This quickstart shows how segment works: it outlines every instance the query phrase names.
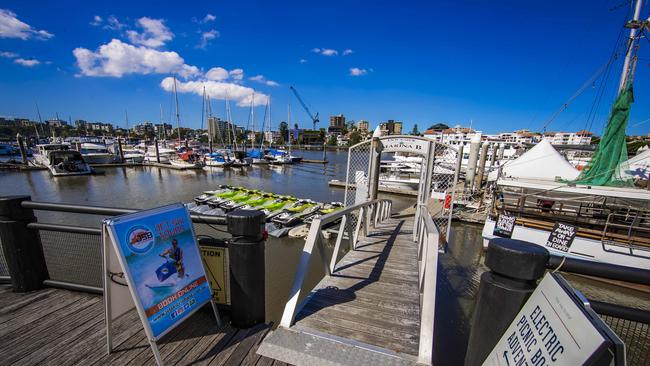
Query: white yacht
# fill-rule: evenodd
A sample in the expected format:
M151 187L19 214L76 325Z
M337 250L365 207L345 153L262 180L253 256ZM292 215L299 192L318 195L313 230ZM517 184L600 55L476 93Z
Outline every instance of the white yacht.
M33 152L33 159L35 164L45 167L50 167L50 160L49 153L52 151L66 151L70 149L70 144L47 143L49 144L38 144Z
M36 146L36 150L33 155L34 161L37 165L47 167L53 176L79 175L92 174L92 169L84 160L82 156L78 151L70 150L68 144L41 144Z
M170 164L170 160L176 155L176 151L173 149L159 147L158 151L159 155L160 163L166 164ZM144 162L149 163L157 163L157 160L155 148L150 146L145 154Z
M109 152L107 147L103 144L86 142L80 144L80 152L86 162L90 164L108 164L114 162L115 158L114 155Z

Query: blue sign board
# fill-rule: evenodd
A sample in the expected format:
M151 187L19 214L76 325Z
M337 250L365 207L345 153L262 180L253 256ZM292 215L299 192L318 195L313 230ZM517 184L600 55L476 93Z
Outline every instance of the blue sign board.
M189 316L212 298L212 294L192 227L191 219L187 210L181 203L122 216L105 221L122 268L124 270L129 288L143 322L151 338L157 340Z

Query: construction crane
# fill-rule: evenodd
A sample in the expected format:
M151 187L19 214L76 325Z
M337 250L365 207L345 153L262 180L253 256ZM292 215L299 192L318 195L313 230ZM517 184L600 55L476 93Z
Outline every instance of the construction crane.
M313 125L313 130L316 130L316 125L319 121L319 114L317 113L314 115L312 114L307 106L300 96L297 90L292 86L290 86L290 88L302 106L306 112L310 117L312 119Z

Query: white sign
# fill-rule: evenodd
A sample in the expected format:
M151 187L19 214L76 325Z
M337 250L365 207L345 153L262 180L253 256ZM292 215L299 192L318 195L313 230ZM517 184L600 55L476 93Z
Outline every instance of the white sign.
M393 138L383 139L381 141L383 148L382 152L388 153L389 152L405 152L422 155L427 155L431 141L423 140L414 138L404 137L397 137Z
M558 282L554 275L549 273L543 279L482 365L501 366L529 365L533 366L556 365L582 365L598 352L604 349L607 340L583 310L573 299Z

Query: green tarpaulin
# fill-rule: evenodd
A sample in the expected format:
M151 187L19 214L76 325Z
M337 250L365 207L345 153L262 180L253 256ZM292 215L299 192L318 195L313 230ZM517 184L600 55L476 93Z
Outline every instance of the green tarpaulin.
M627 161L627 157L626 136L625 132L628 121L631 106L634 101L633 90L631 84L618 96L610 113L607 126L596 151L589 165L577 178L574 183L586 185L605 186L633 186L632 180L621 178L621 164Z

